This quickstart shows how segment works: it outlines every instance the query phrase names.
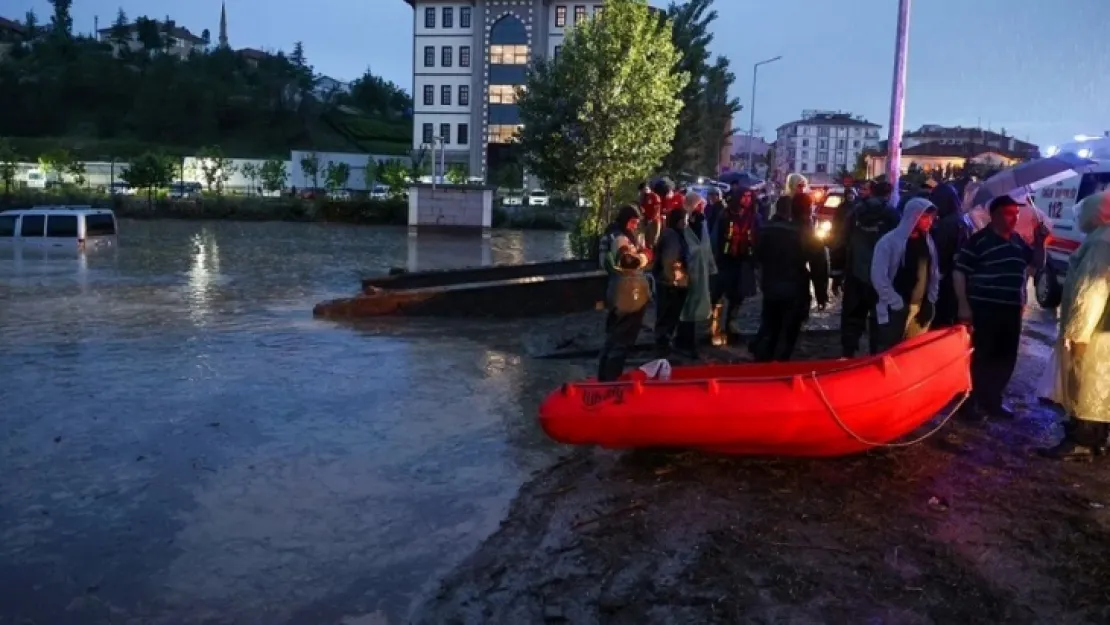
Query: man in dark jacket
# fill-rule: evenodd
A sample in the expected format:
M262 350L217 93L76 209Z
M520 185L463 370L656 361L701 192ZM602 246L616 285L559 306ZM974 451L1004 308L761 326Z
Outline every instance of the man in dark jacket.
M936 328L948 327L956 324L958 308L952 275L955 267L955 257L971 235L971 229L964 217L959 194L953 185L946 183L940 185L932 192L930 199L937 210L937 219L932 230L932 236L937 253L940 276L939 292L931 327Z
M714 308L711 332L715 344L735 343L738 338L730 329L730 325L744 299L756 295L754 251L760 224L752 189L739 186L737 192L711 228L710 239L718 270L711 296ZM722 297L728 301L727 311L722 316L720 307Z
M880 238L898 226L900 220L898 214L890 205L893 188L888 182L877 182L872 185L871 197L857 205L847 216L842 230L835 235L832 271L834 292L843 290L841 329L842 355L847 358L853 358L858 351L860 340L866 332L869 339L869 352L873 354L880 350L882 337L875 317L878 298L870 279L871 263L874 249Z
M802 326L809 313L811 282L820 309L828 305L828 263L823 245L818 238L812 224L812 198L807 194L795 194L788 208L785 203L779 205L775 214L762 230L756 245L755 256L761 267L761 286L763 297L759 337L752 349L757 362L782 361L790 359Z

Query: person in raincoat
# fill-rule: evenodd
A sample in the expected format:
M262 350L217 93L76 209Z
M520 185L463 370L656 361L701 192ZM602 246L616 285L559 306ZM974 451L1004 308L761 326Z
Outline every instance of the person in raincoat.
M880 328L880 351L888 350L903 340L916 337L929 329L938 296L940 274L937 251L930 233L938 209L928 200L917 196L906 203L898 226L879 240L875 247L871 268L871 282L878 296L875 314L876 321Z
M712 297L714 322L711 329L714 344L737 343L739 336L730 328L744 300L756 295L756 276L754 256L754 248L761 222L754 203L754 192L750 187L740 186L710 229L713 249L718 273L713 286ZM727 307L722 315L722 299L727 300Z
M651 265L652 255L639 232L641 214L637 205L632 204L622 207L600 241L599 257L601 266L609 276L606 297L606 305L609 311L605 324L606 338L600 354L598 380L602 382L614 381L622 374L628 353L635 344L641 330L646 308L650 297L650 286L644 275L644 270Z
M653 268L656 285L655 345L660 357L665 357L671 348L679 322L681 313L687 297L688 279L687 273L691 254L689 244L685 234L689 227L687 211L679 209L670 211L666 218L666 226L661 235L655 251L655 260Z
M1060 339L1056 347L1058 378L1054 400L1061 404L1071 417L1062 442L1054 447L1043 451L1043 455L1064 460L1089 460L1105 446L1110 435L1110 191L1086 198L1077 209L1077 225L1085 235L1084 241L1070 259L1060 316Z
M715 261L715 257L707 226L702 219L700 227L689 227L682 233L686 240L687 258L687 291L685 301L681 312L675 346L697 357L697 329L700 323L704 322L711 317L713 308L711 295L713 283L718 270ZM692 207L695 216L704 212L705 202L696 192L689 192L686 197L686 207Z
M963 214L961 199L957 190L952 184L944 183L936 187L932 192L929 199L938 210L931 234L937 251L940 280L938 295L931 327L936 328L950 327L956 324L958 308L952 274L955 268L955 259L957 254L972 233Z

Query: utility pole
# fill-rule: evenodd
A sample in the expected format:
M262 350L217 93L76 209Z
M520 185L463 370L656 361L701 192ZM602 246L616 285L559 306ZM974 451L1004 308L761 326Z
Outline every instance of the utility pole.
M754 130L755 108L758 70L760 66L772 63L781 59L782 55L755 63L753 67L753 73L752 94L750 104L750 120L748 140L747 168L749 172L752 172L754 165L753 153L754 147Z
M912 0L899 0L894 70L893 74L887 157L887 179L893 188L892 202L896 207L898 203L902 135L904 114L910 12Z

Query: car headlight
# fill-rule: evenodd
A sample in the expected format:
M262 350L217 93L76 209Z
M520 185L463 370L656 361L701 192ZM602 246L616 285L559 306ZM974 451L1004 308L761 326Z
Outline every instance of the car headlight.
M819 221L815 230L817 238L824 240L828 238L831 233L831 222L827 221Z

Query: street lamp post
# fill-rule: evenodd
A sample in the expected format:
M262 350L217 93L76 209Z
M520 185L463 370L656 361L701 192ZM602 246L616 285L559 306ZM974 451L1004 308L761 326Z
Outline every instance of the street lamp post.
M896 207L898 202L901 152L901 141L904 116L910 9L912 0L900 0L899 5L890 113L886 169L887 179L893 189L892 202Z
M757 81L758 69L760 66L772 63L781 59L781 55L755 63L753 67L753 74L752 93L750 105L750 118L748 148L747 165L749 171L754 171L754 128L755 108Z

